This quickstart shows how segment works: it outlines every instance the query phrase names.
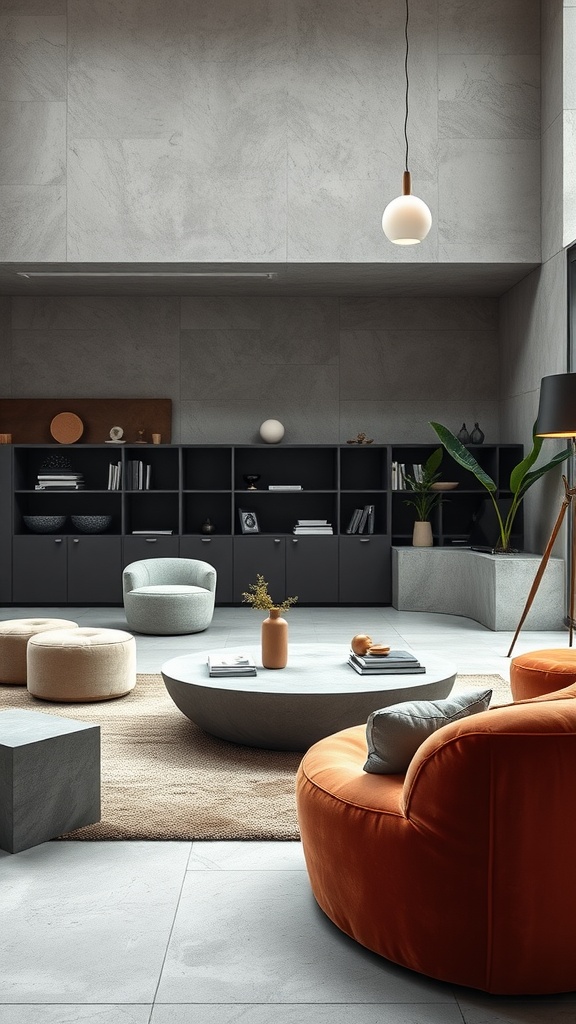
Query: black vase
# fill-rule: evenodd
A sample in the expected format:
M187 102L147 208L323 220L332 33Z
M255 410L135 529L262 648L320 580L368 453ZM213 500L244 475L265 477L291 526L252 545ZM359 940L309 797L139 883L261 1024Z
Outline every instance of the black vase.
M458 440L463 444L468 444L471 442L471 438L466 427L466 423L463 423L461 428L457 435Z
M472 444L482 444L485 438L485 434L480 428L477 422L474 424L474 428L470 436L470 440Z

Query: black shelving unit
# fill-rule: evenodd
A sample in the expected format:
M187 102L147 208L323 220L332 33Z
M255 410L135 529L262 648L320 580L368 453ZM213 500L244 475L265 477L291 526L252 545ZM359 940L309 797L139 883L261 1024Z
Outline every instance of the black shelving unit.
M131 561L156 556L203 558L218 570L217 603L237 603L259 571L265 576L276 599L297 593L301 604L388 604L391 599L391 545L411 545L414 510L405 505L406 492L391 490L391 462L423 463L437 445L109 445L51 445L0 446L0 485L12 498L0 507L0 552L8 571L0 575L0 601L5 604L121 604L121 569ZM458 488L445 494L433 518L434 543L444 545L467 539L487 492L445 454L441 469L443 479L458 481ZM498 483L498 498L505 497L510 471L523 455L519 445L482 445L470 449ZM35 491L37 476L46 459L55 456L67 458L73 471L84 474L84 490ZM33 534L23 521L26 515L65 515L65 525L58 534ZM109 515L112 519L104 534L84 535L72 525L71 515ZM374 505L373 533L347 534L347 529L355 508ZM333 526L333 535L293 535L297 519L327 519ZM150 467L149 488L135 486L129 465L137 460ZM259 533L242 534L239 509L253 510L259 523ZM108 490L110 463L121 465L120 489ZM269 485L301 485L298 491L269 490ZM248 490L247 475L257 475L256 490ZM206 535L201 528L209 518L215 531ZM521 514L516 542L521 545Z

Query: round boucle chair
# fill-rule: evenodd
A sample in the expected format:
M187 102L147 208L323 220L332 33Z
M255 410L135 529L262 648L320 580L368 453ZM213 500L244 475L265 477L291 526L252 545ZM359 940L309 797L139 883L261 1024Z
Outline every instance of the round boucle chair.
M36 634L29 642L27 652L28 691L34 696L46 700L60 702L87 702L112 699L123 696L134 688L136 681L136 646L134 636L122 630L81 627L73 629L64 629Z
M27 662L26 658L28 641L34 635L41 632L78 626L76 622L70 620L46 618L23 618L7 620L0 622L0 684L17 685L25 686L27 681Z
M514 700L526 699L550 693L564 688L576 682L576 650L570 648L533 651L519 656L512 660L510 668L510 684Z
M215 568L204 561L184 558L155 558L131 563L123 570L124 607L129 628L141 633L153 635L173 635L194 633L205 630L211 624L214 608L217 575Z

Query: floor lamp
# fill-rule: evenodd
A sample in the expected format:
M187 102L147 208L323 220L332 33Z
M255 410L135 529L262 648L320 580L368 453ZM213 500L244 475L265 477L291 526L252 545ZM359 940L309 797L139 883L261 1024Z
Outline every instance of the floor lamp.
M542 437L570 439L572 443L573 459L576 454L576 372L546 376L541 380L540 397L536 434ZM568 508L571 508L571 534L568 553L569 589L569 647L573 646L576 560L576 487L570 487L567 478L562 476L565 492L559 514L542 557L540 565L530 591L519 623L507 656L510 657L518 636L532 604L548 562L552 549Z

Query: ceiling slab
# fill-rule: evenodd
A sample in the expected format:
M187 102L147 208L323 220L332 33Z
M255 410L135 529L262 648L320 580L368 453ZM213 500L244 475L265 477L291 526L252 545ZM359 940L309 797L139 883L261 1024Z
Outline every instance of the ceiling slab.
M0 294L9 295L339 295L349 296L501 295L533 270L538 264L447 263L397 264L277 264L161 264L157 263L37 264L0 263ZM39 273L44 276L25 278L24 273Z

